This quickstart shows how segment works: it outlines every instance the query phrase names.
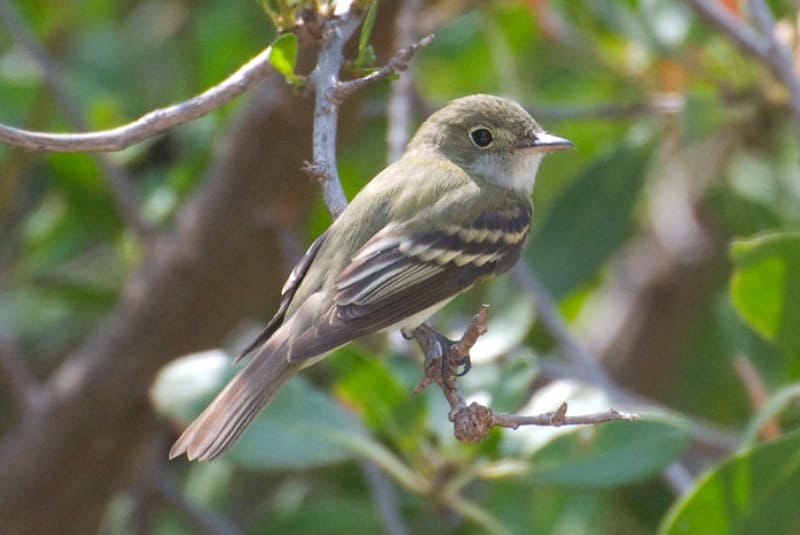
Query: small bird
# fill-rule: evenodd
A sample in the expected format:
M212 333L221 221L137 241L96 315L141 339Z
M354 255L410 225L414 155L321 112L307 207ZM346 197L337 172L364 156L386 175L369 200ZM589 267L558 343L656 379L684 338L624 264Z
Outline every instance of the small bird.
M370 181L323 234L316 239L288 276L277 312L260 335L242 352L239 359L255 350L255 355L176 441L169 453L171 459L186 453L190 460L211 460L226 451L294 373L324 358L331 350L369 333L398 328L413 330L455 296L485 278L508 271L517 261L531 225L532 192L539 164L546 153L572 148L571 141L546 133L523 107L510 99L487 95L473 95L453 101L433 114L419 127L402 158L387 167Z

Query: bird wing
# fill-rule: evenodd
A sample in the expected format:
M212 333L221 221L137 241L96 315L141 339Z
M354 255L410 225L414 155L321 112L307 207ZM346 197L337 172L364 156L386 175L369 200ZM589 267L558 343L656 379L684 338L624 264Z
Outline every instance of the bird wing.
M518 259L530 226L531 206L527 201L500 208L495 208L482 213L469 224L452 224L433 231L409 232L392 225L385 227L362 246L337 278L333 306L313 327L297 335L290 346L289 361L303 360L325 352L355 338L393 326L454 296L484 278L507 271Z
M239 354L236 359L237 362L268 340L280 326L283 322L288 308L296 292L298 287L308 271L327 235L327 230L317 238L310 246L304 255L293 268L282 288L281 293L281 300L278 309L262 332L243 350Z

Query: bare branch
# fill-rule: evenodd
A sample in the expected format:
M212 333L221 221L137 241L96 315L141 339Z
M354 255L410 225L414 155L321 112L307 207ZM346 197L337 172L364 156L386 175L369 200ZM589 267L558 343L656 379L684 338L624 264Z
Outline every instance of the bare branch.
M59 134L29 131L0 124L0 142L33 151L76 152L119 151L157 135L173 127L205 115L243 93L265 78L273 70L269 61L270 48L267 48L249 61L221 83L194 97L181 103L152 111L125 125L113 129L82 133L67 133Z
M565 402L555 411L533 416L527 416L503 413L494 413L492 425L515 429L523 425L548 426L556 427L578 425L592 425L614 421L634 421L638 419L638 414L622 412L612 409L605 412L576 416L567 416L567 403Z
M401 72L406 70L412 57L417 51L431 43L434 37L434 34L428 34L409 46L401 49L393 56L389 60L386 65L378 70L360 78L340 83L337 88L335 94L335 98L340 101L345 99L357 91L371 84L384 79L396 73Z
M41 68L46 83L70 123L79 130L89 130L88 125L77 101L71 95L64 81L64 77L56 62L38 41L14 5L10 0L0 0L0 16L12 35L35 60ZM154 232L140 217L140 199L133 186L133 179L127 171L104 155L94 155L93 158L103 173L122 217L140 238L148 242L152 240Z
M336 165L336 137L339 108L344 100L367 85L383 79L400 70L405 70L413 54L432 40L433 36L429 35L408 47L397 52L383 68L366 76L345 82L340 81L340 73L344 63L343 48L360 23L362 15L360 11L352 9L338 18L329 19L324 25L323 34L323 44L319 54L317 66L309 77L315 89L316 96L315 105L313 147L313 162L306 166L306 171L321 184L326 205L334 218L338 217L348 204L342 188Z
M347 205L347 200L341 185L336 166L336 136L340 101L336 97L341 69L344 61L343 48L361 21L362 12L351 9L337 19L330 19L324 24L323 44L319 54L317 66L309 77L316 90L313 140L313 163L307 167L311 175L319 181L322 187L324 200L328 209L334 218L338 217Z
M567 416L567 403L563 403L556 411L532 416L503 413L497 413L485 406L475 403L467 406L457 387L458 368L461 364L469 362L469 352L480 336L486 332L488 321L488 306L483 304L460 340L443 349L442 356L437 358L435 347L431 342L430 326L423 326L415 330L413 334L426 354L425 376L415 390L417 394L432 382L436 382L442 390L450 405L450 418L454 425L454 434L458 440L466 442L477 442L484 439L491 428L497 426L515 429L524 425L551 426L597 424L622 420L633 421L639 418L636 414L619 412L613 409L602 413L577 416Z

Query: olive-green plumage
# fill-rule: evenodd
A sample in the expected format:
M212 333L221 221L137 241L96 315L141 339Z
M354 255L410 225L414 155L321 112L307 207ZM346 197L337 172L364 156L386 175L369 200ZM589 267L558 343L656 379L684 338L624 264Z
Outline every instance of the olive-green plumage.
M322 236L317 239L293 271L284 287L281 306L265 330L244 353L257 350L249 363L186 430L170 451L171 459L185 452L190 459L212 459L227 449L295 371L318 360L329 351L357 337L388 328L416 326L453 297L481 279L504 272L516 263L529 228L532 211L531 194L540 160L545 153L572 147L571 142L546 133L521 106L510 100L487 95L475 95L453 101L427 119L410 142L405 155L370 181Z

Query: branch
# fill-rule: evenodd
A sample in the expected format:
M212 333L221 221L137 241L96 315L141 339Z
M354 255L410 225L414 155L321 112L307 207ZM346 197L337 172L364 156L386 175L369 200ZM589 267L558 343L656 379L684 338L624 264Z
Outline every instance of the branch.
M112 129L82 133L52 133L29 131L8 126L0 123L0 142L33 151L76 152L119 151L157 135L173 127L203 116L225 104L246 91L265 78L273 69L269 61L271 48L268 47L241 67L224 81L202 93L181 103L152 111L125 125ZM0 0L2 6L6 0Z
M363 77L345 82L340 81L340 74L344 61L343 48L360 23L362 12L352 9L336 19L330 19L325 22L323 30L323 44L319 54L317 65L309 78L314 86L316 95L314 121L313 148L313 163L306 166L306 171L321 184L325 203L332 216L336 219L347 206L347 200L342 188L336 165L336 137L339 108L344 100L367 85L383 79L396 72L405 69L414 53L432 40L432 36L427 36L418 42L397 52L382 69Z
M470 350L474 345L479 337L487 331L488 317L488 306L483 304L462 337L458 342L451 343L444 341L445 348L435 346L443 343L443 337L425 325L415 330L413 334L426 354L425 376L415 390L418 394L432 382L436 382L442 390L451 408L449 417L454 424L454 434L458 440L466 442L478 442L485 438L493 426L516 429L522 425L554 426L594 424L623 420L634 421L639 418L636 414L620 412L612 409L606 412L579 416L567 416L567 403L562 403L556 411L532 416L495 412L485 406L475 403L466 405L457 387L458 368L463 363L468 363ZM441 357L435 354L441 351Z
M360 78L344 82L340 82L335 93L335 97L338 101L342 101L357 91L368 85L387 78L394 74L407 70L410 60L417 51L431 43L434 37L434 34L428 34L417 41L406 47L401 49L393 56L389 60L386 65L378 70Z

